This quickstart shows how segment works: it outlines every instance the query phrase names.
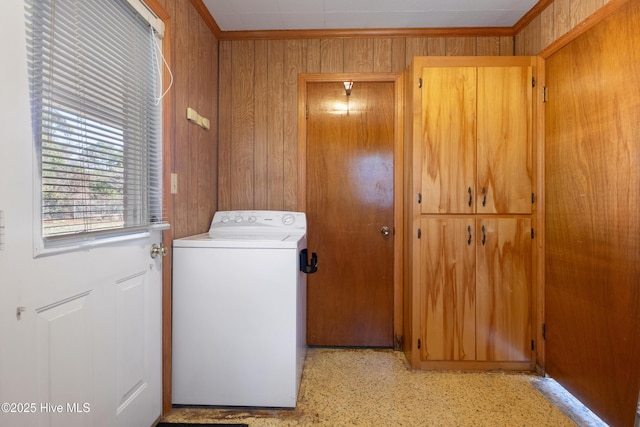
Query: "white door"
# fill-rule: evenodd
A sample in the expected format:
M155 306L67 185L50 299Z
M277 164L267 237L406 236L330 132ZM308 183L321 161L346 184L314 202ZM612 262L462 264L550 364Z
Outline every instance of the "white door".
M161 242L161 231L153 231L147 237L34 258L36 216L34 207L33 174L34 156L31 129L25 43L24 4L22 0L3 1L0 17L0 49L3 53L3 64L0 68L0 207L0 405L0 426L151 426L161 412L161 258L151 259L150 244Z

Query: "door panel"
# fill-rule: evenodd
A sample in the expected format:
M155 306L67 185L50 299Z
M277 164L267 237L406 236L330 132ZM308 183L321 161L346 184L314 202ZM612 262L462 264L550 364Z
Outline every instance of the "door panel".
M490 219L478 219L476 228L477 268L477 278L476 291L477 295L476 316L477 360L490 361L530 361L532 356L531 341L532 337L531 324L531 284L532 272L531 253L532 249L531 222L529 218L510 218Z
M421 220L421 228L423 235L421 239L421 314L423 329L421 333L423 345L421 349L421 360L475 360L476 332L475 327L476 317L475 228L475 219L470 217L461 219L445 218L427 218Z
M549 97L546 107L546 256L545 261L546 371L609 424L619 426L633 426L640 386L640 171L640 53L640 2L630 1L613 14L549 58L546 63L546 74Z
M308 120L307 125L307 192L308 246L319 254L319 271L308 277L308 344L313 345L356 346L393 346L393 191L394 83L355 82L350 96L346 96L343 83L307 83ZM380 232L386 225L391 232L387 237Z
M475 184L476 178L476 67L425 67L422 72L423 86L422 96L423 148L422 189L422 213L472 213L476 210L473 202L476 192Z
M527 214L531 213L532 152L532 67L479 67L478 71L477 144L477 213L514 213Z

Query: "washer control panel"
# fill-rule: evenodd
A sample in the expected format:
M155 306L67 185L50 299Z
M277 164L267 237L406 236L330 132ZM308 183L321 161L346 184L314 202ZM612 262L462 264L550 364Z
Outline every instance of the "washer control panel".
M297 230L302 233L306 233L306 218L305 214L300 212L278 211L267 211L258 210L254 211L219 211L215 213L209 231L236 230L267 231L272 232L284 230L292 231Z

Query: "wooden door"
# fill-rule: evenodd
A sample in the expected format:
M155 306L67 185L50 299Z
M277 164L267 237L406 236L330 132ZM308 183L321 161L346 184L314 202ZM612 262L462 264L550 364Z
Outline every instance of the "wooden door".
M421 271L420 298L422 326L421 335L421 360L475 360L475 320L476 314L475 241L476 237L474 217L465 218L422 218L421 223Z
M477 298L476 313L476 325L477 359L483 361L510 361L515 362L530 361L532 356L531 341L532 337L531 322L531 290L532 256L531 222L529 218L485 218L477 220L476 233L477 262L476 291Z
M516 213L527 214L531 213L532 164L532 67L478 67L477 142L477 213Z
M546 371L613 427L634 425L640 381L640 128L640 31L640 2L630 1L613 14L546 60L548 99L546 106L546 252L545 263Z
M308 344L338 346L374 346L391 347L393 343L393 201L394 83L355 82L350 96L346 95L342 82L325 83L307 83L308 118L307 123L307 189L308 247L318 254L319 262L318 272L308 276ZM389 227L389 236L381 232L383 227Z
M424 67L422 74L422 115L423 131L422 204L422 213L472 213L476 210L473 202L476 192L476 160L475 156L476 134L476 67Z

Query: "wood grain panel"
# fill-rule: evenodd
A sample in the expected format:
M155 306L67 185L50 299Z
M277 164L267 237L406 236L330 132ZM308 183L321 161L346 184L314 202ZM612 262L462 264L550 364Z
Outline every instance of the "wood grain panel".
M406 56L405 61L406 65L410 64L415 56L429 56L429 39L425 38L405 38L405 52Z
M374 40L370 38L365 39L359 38L354 39L346 39L343 41L344 49L344 72L374 72Z
M571 28L573 28L583 21L601 7L603 6L604 2L603 0L573 0L570 12L571 14Z
M254 155L254 113L255 103L254 80L255 76L254 61L255 54L253 41L242 41L234 43L233 54L233 61L231 65L231 88L233 96L231 124L231 181L233 186L230 209L250 209L253 204L253 179L254 171L253 167Z
M267 208L273 210L282 210L284 198L283 185L285 179L284 172L284 131L283 127L284 113L284 74L285 60L284 41L280 40L269 40L269 69L268 84L269 90L267 102L268 108L268 155L267 194ZM261 142L255 140L255 145Z
M500 39L497 37L478 37L476 40L476 51L477 55L484 56L500 56Z
M541 22L540 45L541 49L548 47L555 39L554 12L554 5L552 4L542 12L540 16Z
M422 138L422 213L474 213L475 207L472 201L476 193L475 185L476 169L475 149L476 145L476 69L472 67L425 67L422 72L423 87L422 108L423 133Z
M421 334L423 345L420 351L420 360L476 360L476 300L475 223L474 217L457 219L456 218L422 218L420 226L425 236L421 239L421 290L420 297L422 328Z
M285 62L286 66L284 80L284 118L283 122L284 128L284 173L283 204L282 209L287 210L297 210L297 205L298 185L297 180L293 178L298 176L298 156L297 149L298 145L297 98L297 89L298 75L306 71L305 41L301 40L287 40L285 48Z
M233 190L231 179L231 152L232 148L231 141L231 113L232 105L234 101L231 90L232 66L233 61L232 52L233 42L220 41L219 46L219 64L220 70L219 83L220 87L219 98L219 103L220 107L218 112L219 122L218 178L218 210L227 210L231 209L231 194Z
M391 62L392 72L404 72L406 68L410 62L406 62L406 44L405 39L401 38L393 38L392 43Z
M516 213L531 214L532 163L532 67L478 67L477 148L477 183L476 212L481 213Z
M640 289L638 282L640 271L640 127L640 54L637 47L640 43L640 2L629 1L616 12L548 58L546 75L550 96L546 106L546 261L546 275L547 371L610 425L633 426L640 384Z
M176 7L175 11L176 35L175 43L176 59L173 72L174 76L175 110L175 172L183 176L178 181L178 192L174 198L174 237L179 238L189 235L189 173L182 175L181 171L187 171L190 163L189 125L185 118L189 100L189 71L191 58L187 55L177 57L182 52L189 52L190 46L190 40L189 33L184 30L188 25L189 18L188 9Z
M515 49L514 48L514 37L500 37L500 56L514 56Z
M452 38L448 37L446 40L446 56L476 56L476 37L458 37Z
M271 58L269 48L269 41L257 40L255 43L255 129L254 133L255 137L254 160L254 209L263 210L268 209L268 163L269 119L269 104L271 88L268 86L270 81L269 77L269 64Z
M307 48L307 62L306 73L321 73L321 41L318 39L310 39L306 40Z
M566 33L572 28L571 23L571 10L572 0L554 0L554 38L557 39Z
M428 44L428 48L427 52L428 56L446 56L446 46L447 40L443 37L439 38L430 38L427 40Z
M532 354L531 341L533 337L531 331L532 312L531 303L531 280L532 270L531 253L532 249L531 222L529 218L485 218L477 220L476 233L477 268L476 283L476 327L477 359L484 361L530 361Z
M344 41L341 39L322 39L320 43L321 67L321 73L340 73L344 71Z
M374 39L373 42L374 43L373 50L373 72L392 72L392 38L383 38L381 39Z

